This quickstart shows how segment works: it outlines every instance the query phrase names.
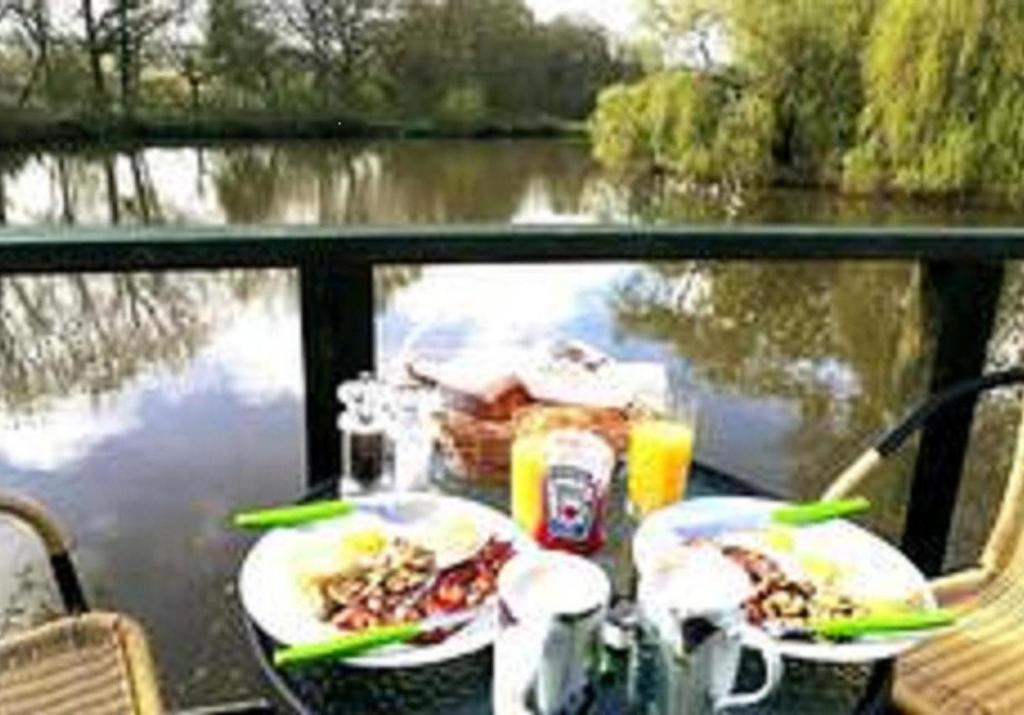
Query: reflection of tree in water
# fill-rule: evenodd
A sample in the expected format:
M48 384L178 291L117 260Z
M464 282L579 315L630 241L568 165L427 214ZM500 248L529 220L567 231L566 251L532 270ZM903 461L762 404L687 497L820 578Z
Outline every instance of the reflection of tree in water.
M211 333L230 309L287 280L287 274L263 271L192 274L174 273L0 278L0 407L11 410L39 409L45 400L71 394L100 394L114 391L133 377L157 366L181 369L207 341Z
M584 202L588 211L607 220L629 220L646 223L755 222L765 224L859 225L979 225L1018 225L1021 218L1012 212L995 210L983 204L975 205L903 196L847 195L832 191L808 188L743 190L721 185L687 185L667 176L625 176L617 174L594 175L587 186Z
M51 199L39 212L28 216L29 222L44 224L118 224L122 223L149 224L165 222L167 216L145 152L136 148L121 150L101 148L71 152L54 152L18 155L14 163L5 164L4 155L0 155L0 200L8 180L15 178L31 160L41 169L45 180L28 186L24 193L48 192ZM31 204L37 204L39 196L23 197ZM19 197L8 196L0 204L6 207L10 201ZM0 210L0 224L5 214Z
M422 274L422 265L392 265L390 266L382 266L374 268L374 308L379 312L387 308L391 299L403 289L417 282Z
M14 175L23 168L29 157L24 152L6 151L0 151L0 226L7 224L7 209L8 201L7 178Z
M619 330L666 343L691 362L697 375L720 387L748 395L776 396L793 400L800 410L800 427L788 440L787 451L795 464L793 483L795 492L807 497L820 491L844 459L852 457L870 435L892 421L924 387L926 347L921 325L918 269L912 265L892 263L687 263L653 264L635 274L615 291L612 308Z
M529 142L423 141L372 145L346 144L296 144L228 149L223 152L214 181L228 222L280 222L285 219L325 224L368 223L388 224L481 221L509 221L535 190L546 195L556 212L578 212L584 184L593 167L585 159L585 148L569 142Z

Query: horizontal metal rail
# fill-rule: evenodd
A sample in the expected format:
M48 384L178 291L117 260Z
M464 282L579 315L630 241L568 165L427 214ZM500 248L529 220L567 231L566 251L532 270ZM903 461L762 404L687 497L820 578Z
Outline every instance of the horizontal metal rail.
M527 226L450 226L317 228L249 226L214 227L66 228L8 228L0 230L0 272L92 271L246 267L285 267L311 263L440 263L708 259L718 260L839 259L980 260L1024 259L1024 228L859 228L795 226Z

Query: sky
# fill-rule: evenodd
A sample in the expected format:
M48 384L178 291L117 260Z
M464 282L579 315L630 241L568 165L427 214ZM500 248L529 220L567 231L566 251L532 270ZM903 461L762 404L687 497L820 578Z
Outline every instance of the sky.
M563 14L588 16L604 25L618 34L627 34L636 21L635 0L527 0L539 20L547 20Z

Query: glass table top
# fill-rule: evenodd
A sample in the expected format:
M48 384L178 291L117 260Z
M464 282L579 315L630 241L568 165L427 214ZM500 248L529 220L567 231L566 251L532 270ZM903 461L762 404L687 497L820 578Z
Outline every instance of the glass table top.
M294 671L281 671L270 666L269 655L277 644L250 621L246 623L254 653L286 706L300 715L399 715L466 715L491 712L491 687L492 659L490 649L446 663L418 668L391 670L372 670L348 667L340 663L321 663ZM889 684L881 668L810 663L789 660L781 687L761 704L734 712L824 715L860 712L885 712ZM589 713L654 715L652 669L642 656L630 667L628 658L609 650L605 654L603 671L595 686ZM609 574L617 598L631 598L635 582L629 547L634 525L625 513L624 480L616 478L607 516L607 539L604 548L593 557ZM509 488L452 478L439 470L429 486L429 490L480 501L508 513ZM686 497L717 495L751 495L754 491L711 470L696 465L691 474ZM741 668L739 687L747 690L761 682L759 659L747 653ZM306 498L320 498L324 491ZM333 484L323 488L333 493Z

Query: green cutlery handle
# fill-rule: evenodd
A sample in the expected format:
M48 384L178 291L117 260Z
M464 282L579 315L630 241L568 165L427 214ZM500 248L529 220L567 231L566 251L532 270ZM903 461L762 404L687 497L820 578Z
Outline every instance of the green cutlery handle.
M915 631L949 626L955 623L956 617L952 611L943 609L901 613L890 613L823 621L811 624L811 630L820 635L829 638L852 638L869 635Z
M330 500L298 505L281 507L238 513L233 518L233 523L236 527L252 529L292 526L327 518L346 515L352 512L355 507L349 502L338 500Z
M381 646L405 642L421 634L423 628L417 623L409 623L371 628L324 642L294 646L274 651L273 662L276 667L285 667L306 664L329 658L337 658L354 656Z
M861 513L870 508L870 503L866 498L857 497L846 499L819 501L805 504L783 507L772 512L772 522L792 526L806 525Z

